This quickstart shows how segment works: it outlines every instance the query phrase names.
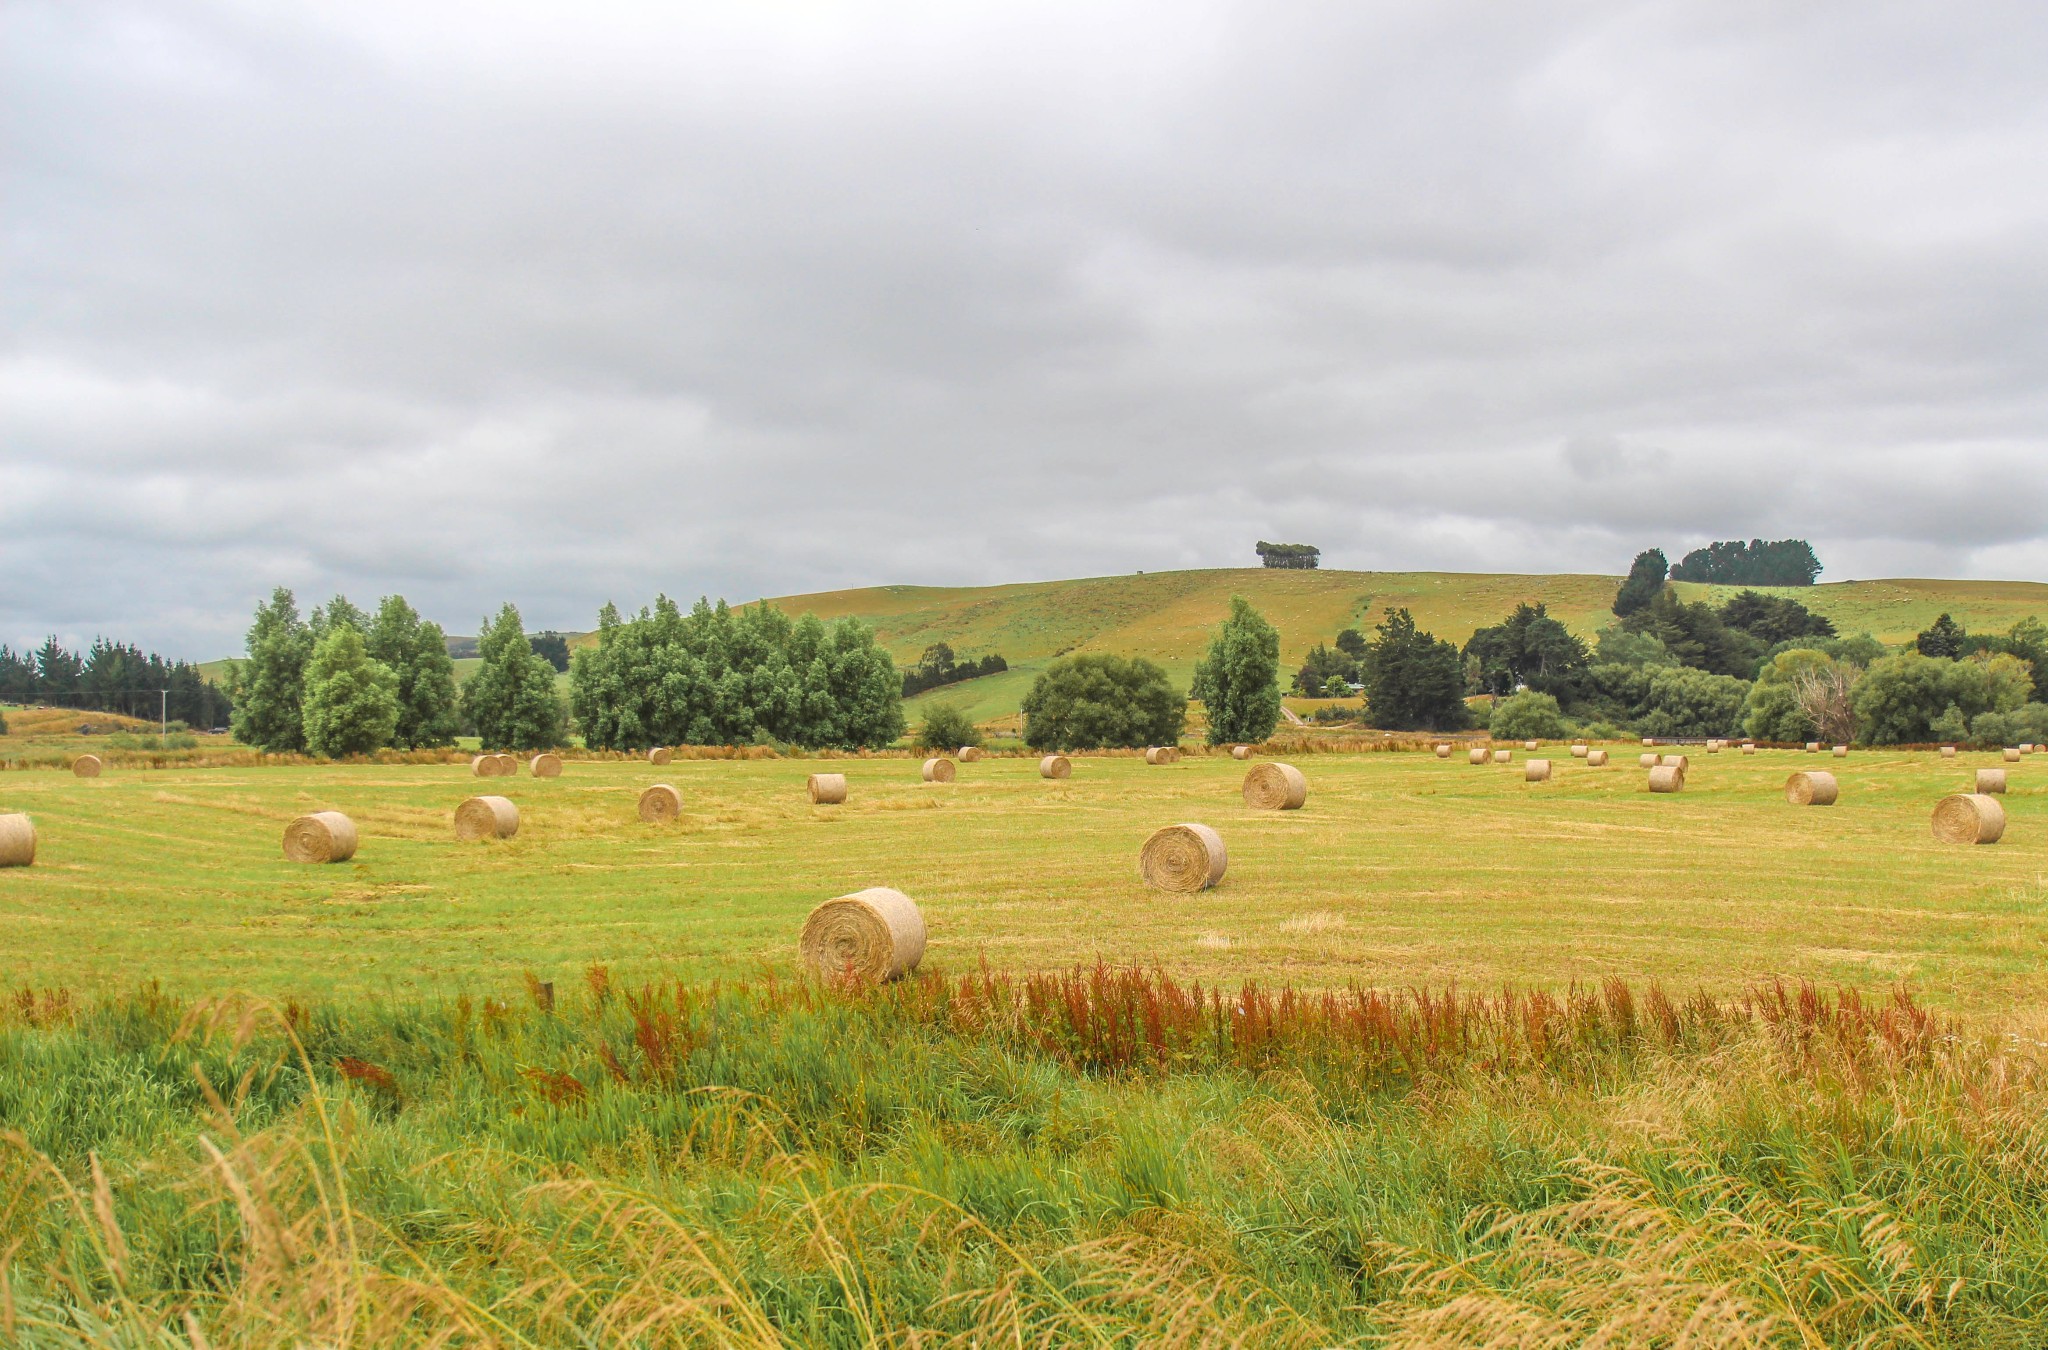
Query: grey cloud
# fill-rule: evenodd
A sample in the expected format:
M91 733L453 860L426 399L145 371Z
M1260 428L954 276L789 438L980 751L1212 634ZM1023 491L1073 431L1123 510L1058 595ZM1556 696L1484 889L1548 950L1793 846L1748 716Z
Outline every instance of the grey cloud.
M603 599L774 593L880 582L964 583L1243 562L1256 537L1313 538L1337 567L1619 571L1638 547L1763 534L1813 537L1835 576L1916 573L2048 576L2048 323L2048 104L2039 87L2048 22L2031 6L1613 4L1548 11L1452 4L796 8L363 4L342 7L20 3L0 12L0 150L7 176L0 315L0 641L115 631L198 657L227 651L270 584L367 599L397 589L456 630L509 597L539 626L585 626Z

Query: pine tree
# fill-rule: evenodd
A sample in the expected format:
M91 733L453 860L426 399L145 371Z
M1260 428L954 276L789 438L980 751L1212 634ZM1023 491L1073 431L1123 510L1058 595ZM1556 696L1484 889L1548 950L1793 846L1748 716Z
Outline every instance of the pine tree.
M1661 549L1650 548L1637 555L1626 578L1617 592L1612 608L1613 614L1624 617L1648 607L1664 589L1668 572L1668 561Z
M306 664L312 652L312 636L300 616L292 591L277 587L269 603L258 608L247 641L247 659L234 669L233 735L244 744L273 752L299 752L306 748L303 708Z
M1373 726L1389 729L1458 730L1468 725L1468 711L1463 701L1464 679L1459 648L1418 629L1408 609L1392 609L1377 630L1362 662L1368 712Z
M532 652L518 610L508 602L478 637L482 664L463 689L463 706L476 727L485 750L541 750L558 745L562 735L562 707L555 688L555 670L545 659Z
M423 620L402 596L386 596L366 633L368 654L391 668L396 678L397 718L391 737L392 744L409 749L452 744L459 729L456 689L445 637L439 625Z
M1197 665L1190 697L1203 702L1207 713L1209 744L1264 741L1271 735L1280 718L1279 641L1277 632L1242 596L1233 596L1230 613L1213 640L1207 656Z
M307 747L314 754L331 757L368 753L389 744L399 715L398 679L389 666L369 656L362 632L351 623L333 624L328 634L317 642L306 668L303 717Z

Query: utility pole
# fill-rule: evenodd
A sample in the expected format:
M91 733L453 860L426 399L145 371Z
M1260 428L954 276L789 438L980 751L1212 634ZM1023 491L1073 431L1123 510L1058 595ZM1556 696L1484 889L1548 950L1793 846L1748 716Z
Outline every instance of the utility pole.
M167 748L167 706L168 690L164 689L160 691L160 749Z

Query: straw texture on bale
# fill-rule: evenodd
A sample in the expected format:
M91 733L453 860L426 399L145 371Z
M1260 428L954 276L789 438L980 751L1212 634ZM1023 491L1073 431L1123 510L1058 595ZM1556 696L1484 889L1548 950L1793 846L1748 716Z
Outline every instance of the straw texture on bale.
M1809 742L1805 744L1805 753L1818 753L1821 748L1820 743L1816 742Z
M1551 777L1551 761L1547 759L1530 759L1525 762L1525 782L1545 782Z
M1537 740L1526 740L1522 743L1524 751L1534 752L1540 748L1540 742Z
M925 759L921 771L923 780L927 782L945 783L954 782L956 775L956 767L951 759L942 756Z
M848 790L845 775L836 773L810 774L807 780L807 795L812 804L838 804L846 801Z
M2006 748L2002 753L2002 758L2007 762L2019 762L2021 758L2021 751L2016 748Z
M483 778L496 776L498 769L496 756L489 754L480 754L473 757L472 762L472 772L475 777Z
M678 789L669 784L657 784L649 787L640 794L637 807L638 818L644 822L663 824L672 822L679 816L682 805L682 797Z
M1250 758L1253 749L1248 745L1240 744L1232 747L1230 753L1233 758L1242 761Z
M1609 761L1609 752L1603 749L1589 750L1585 760L1590 767L1604 767Z
M1745 755L1754 755L1757 751L1757 746L1752 742L1745 742L1741 748L1741 753Z
M959 748L957 755L958 762L971 763L976 762L982 758L982 749L977 746L964 746Z
M1512 751L1508 749L1497 749L1492 752L1492 762L1499 764L1505 764L1511 762L1512 756Z
M1994 768L1978 768L1975 774L1975 791L1980 794L2004 794L2007 789L2007 773L2004 769Z
M1954 759L1957 755L1957 747L1953 746L1942 746L1940 749L1940 757L1947 759Z
M352 820L341 812L325 811L298 817L288 825L283 838L283 853L290 862L318 864L346 862L353 857L358 848L358 832Z
M1828 806L1836 803L1839 790L1837 781L1832 774L1824 771L1802 771L1791 774L1786 785L1786 798L1792 805Z
M477 796L464 801L457 809L454 822L457 839L468 841L495 838L509 838L516 834L519 823L519 814L516 805L508 799L498 796Z
M1451 752L1451 746L1447 744L1437 744L1434 749L1435 756L1440 759L1446 759L1450 758Z
M1832 747L1832 753L1833 757L1842 758L1847 757L1851 748L1846 745L1836 745Z
M1071 763L1065 755L1052 754L1042 757L1039 766L1039 772L1042 778L1053 780L1064 780L1071 776Z
M1468 763L1475 765L1481 765L1489 763L1491 759L1490 753L1486 749L1474 747L1468 751Z
M1168 765L1177 762L1180 756L1179 750L1175 747L1148 747L1145 752L1145 760L1147 764L1158 765Z
M1940 842L1966 844L1992 844L1998 842L2005 830L2005 814L2002 806L1993 796L1981 794L1953 794L1936 805L1932 820L1933 835Z
M1654 753L1639 754L1639 766L1646 769L1657 767L1660 757Z
M1706 753L1713 754L1719 753L1722 747L1722 743L1718 740L1709 740L1706 745Z
M1648 777L1648 790L1653 793L1676 793L1683 789L1685 781L1685 773L1674 765L1660 765L1650 769Z
M1576 744L1570 747L1570 752L1572 757L1582 759L1587 758L1590 753L1589 747L1583 744Z
M1213 829L1203 824L1187 823L1162 828L1151 835L1143 846L1139 863L1140 875L1149 886L1172 892L1193 893L1215 886L1224 877L1227 861L1223 840Z
M1663 766L1674 767L1685 773L1689 769L1689 758L1684 755L1661 755L1657 762Z
M530 771L535 778L555 778L561 775L563 768L563 761L558 755L544 752L533 757L530 762Z
M799 942L800 960L822 978L880 983L907 975L919 964L926 948L926 926L917 905L905 894L892 888L874 887L829 900L815 907L804 923Z
M500 753L497 757L500 763L499 772L502 776L514 777L519 773L519 763L517 757L508 753Z
M1255 766L1247 773L1242 786L1242 795L1247 806L1263 810L1297 810L1304 805L1307 791L1305 776L1292 765L1276 762L1266 762Z
M646 754L650 763L657 766L666 766L672 761L672 751L667 747L658 746L649 749Z
M0 814L0 867L28 866L33 864L36 850L36 833L32 819L24 814Z
M97 755L85 754L77 757L72 764L72 771L78 778L96 778L100 776L103 768L102 762Z

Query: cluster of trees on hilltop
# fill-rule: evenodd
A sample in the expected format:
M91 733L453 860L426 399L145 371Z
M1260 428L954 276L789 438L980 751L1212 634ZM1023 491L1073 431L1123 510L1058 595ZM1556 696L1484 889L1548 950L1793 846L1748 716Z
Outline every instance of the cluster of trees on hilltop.
M577 649L571 661L572 707L587 746L628 750L667 744L744 744L773 741L805 748L879 747L894 741L905 729L899 675L869 626L846 617L827 624L810 614L794 620L765 602L737 610L701 599L687 615L666 595L628 620L609 604L600 613L596 645Z
M1771 541L1755 539L1748 541L1718 541L1687 553L1669 575L1678 581L1747 586L1809 586L1814 584L1823 568L1809 542L1798 539Z
M1000 654L992 653L981 658L958 661L951 646L942 642L926 647L916 664L902 674L902 697L909 698L929 690L1008 670L1008 664Z
M19 654L0 644L0 701L49 704L155 720L162 717L204 730L226 724L232 710L228 695L204 678L196 666L145 652L134 646L97 638L84 654L69 652L53 636L35 651Z
M1265 568L1301 570L1312 570L1319 567L1320 550L1316 546L1294 543L1271 543L1261 540L1256 543L1255 551Z

